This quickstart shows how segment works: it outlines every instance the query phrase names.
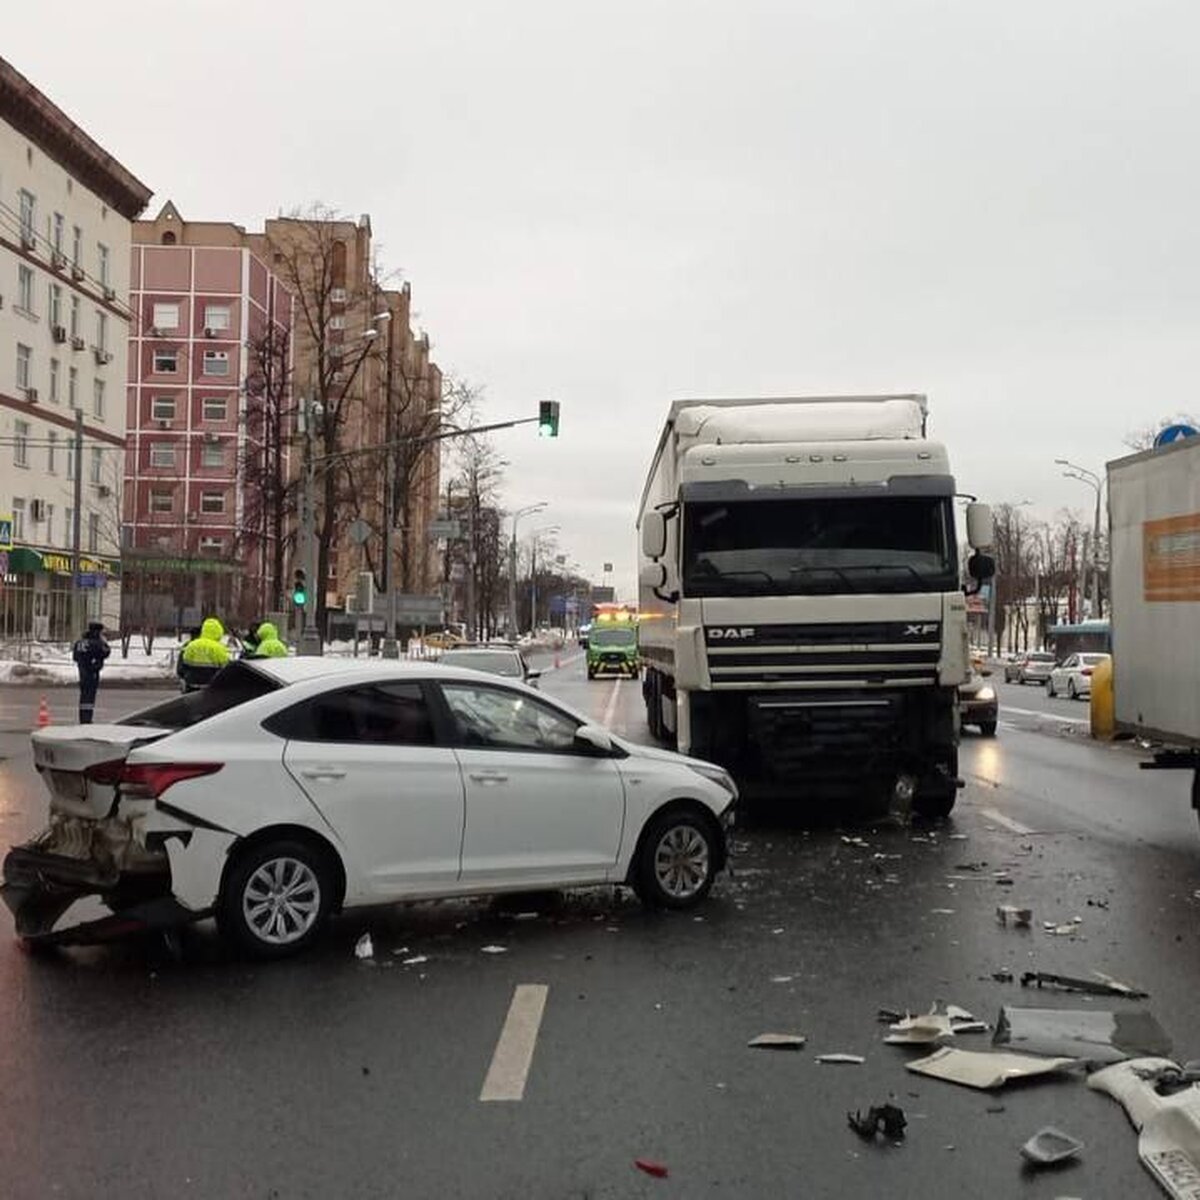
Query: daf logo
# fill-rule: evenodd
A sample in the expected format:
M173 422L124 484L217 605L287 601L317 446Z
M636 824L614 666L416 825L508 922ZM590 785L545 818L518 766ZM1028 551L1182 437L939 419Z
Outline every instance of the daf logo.
M741 640L753 638L756 633L755 627L718 627L709 630L709 636L711 640Z
M912 637L929 635L937 633L939 626L935 623L925 623L923 624L909 624L905 626L904 636Z

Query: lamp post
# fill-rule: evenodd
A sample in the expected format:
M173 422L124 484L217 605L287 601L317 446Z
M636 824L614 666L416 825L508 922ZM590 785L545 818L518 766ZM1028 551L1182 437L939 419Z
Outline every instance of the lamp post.
M1094 522L1092 536L1092 592L1091 617L1094 619L1102 617L1100 587L1100 546L1101 500L1104 480L1097 473L1064 459L1056 459L1054 463L1064 468L1063 476L1083 483L1092 488L1095 494Z
M509 636L514 639L518 636L517 593L518 526L520 517L542 511L547 507L547 502L541 501L515 510L510 515L512 524L509 551L509 599L508 608Z
M540 535L559 532L561 528L559 525L548 525L539 527L533 531L531 539L531 633L536 634L537 622L537 552Z

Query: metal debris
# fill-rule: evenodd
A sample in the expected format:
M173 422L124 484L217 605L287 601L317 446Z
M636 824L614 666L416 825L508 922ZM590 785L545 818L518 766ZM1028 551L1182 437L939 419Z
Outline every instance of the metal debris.
M1170 1039L1151 1013L1145 1010L1111 1011L1088 1009L1049 1009L1006 1006L1001 1009L994 1040L995 1045L1011 1046L1030 1053L1049 1055L1068 1055L1094 1063L1112 1063L1136 1056L1168 1054L1171 1048Z
M859 1111L846 1114L850 1128L866 1140L873 1141L880 1132L889 1141L899 1141L904 1139L907 1122L904 1112L901 1108L889 1102L882 1105L870 1107L865 1116Z
M1120 996L1131 999L1147 999L1149 994L1117 980L1098 971L1092 971L1096 978L1092 980L1038 971L1027 971L1022 974L1020 981L1022 987L1032 986L1052 988L1065 991L1107 996Z

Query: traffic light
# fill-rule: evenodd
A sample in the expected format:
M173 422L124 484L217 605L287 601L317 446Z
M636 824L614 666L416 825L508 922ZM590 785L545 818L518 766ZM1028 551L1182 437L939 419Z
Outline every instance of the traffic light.
M538 430L539 437L557 437L559 430L559 418L560 404L556 401L543 401L539 403Z
M297 607L305 607L307 600L306 572L302 567L294 570L292 589L292 602Z

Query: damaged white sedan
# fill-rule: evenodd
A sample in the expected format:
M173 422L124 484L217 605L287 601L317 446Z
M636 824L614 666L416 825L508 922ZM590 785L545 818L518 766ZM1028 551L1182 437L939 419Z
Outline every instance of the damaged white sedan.
M1 892L15 916L18 935L32 941L78 943L215 916L222 934L253 955L279 958L311 943L330 914L344 908L405 900L611 883L628 884L646 903L683 908L703 900L726 860L726 834L738 793L729 775L718 766L625 741L524 685L438 665L295 658L240 661L224 669L206 689L168 700L110 725L51 727L32 734L35 763L50 792L49 828L8 853ZM80 920L77 911L99 900L105 911L96 919Z

